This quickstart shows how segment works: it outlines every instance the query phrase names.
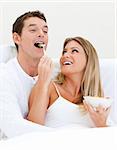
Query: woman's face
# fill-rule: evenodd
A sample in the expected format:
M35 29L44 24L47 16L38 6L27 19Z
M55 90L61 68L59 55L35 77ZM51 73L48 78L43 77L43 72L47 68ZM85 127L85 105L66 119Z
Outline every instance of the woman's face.
M68 42L65 47L62 53L62 55L60 59L61 70L62 74L67 75L72 74L76 74L83 73L86 65L86 55L81 45L77 42L73 40L69 42Z

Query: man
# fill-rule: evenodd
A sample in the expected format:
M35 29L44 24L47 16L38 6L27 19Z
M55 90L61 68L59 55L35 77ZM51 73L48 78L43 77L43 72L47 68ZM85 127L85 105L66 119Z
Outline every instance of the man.
M13 39L17 49L17 58L15 58L11 60L0 69L0 127L1 131L5 134L5 136L9 138L15 136L25 133L35 131L51 131L52 129L39 125L36 124L25 119L27 117L28 109L28 100L30 92L33 86L36 82L36 78L38 71L38 64L42 56L44 55L43 48L46 49L48 41L48 28L46 20L44 14L39 11L31 11L33 12L28 12L22 15L18 18L16 20L14 24L13 25L13 29L12 31L13 35Z

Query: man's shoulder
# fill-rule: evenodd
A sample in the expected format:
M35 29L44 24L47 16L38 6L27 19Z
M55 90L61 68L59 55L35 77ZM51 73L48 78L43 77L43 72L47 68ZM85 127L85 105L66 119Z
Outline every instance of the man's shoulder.
M10 60L6 63L0 63L0 76L6 77L4 76L9 76L13 75L12 72L14 69L15 71L15 59L17 58L14 58Z
M15 64L15 60L13 59L11 59L11 60L4 64L2 63L0 66L0 90L3 91L7 90L6 91L8 90L9 92L11 89L11 91L13 90L14 91L17 86L18 88L18 86L20 83L18 75L17 68Z

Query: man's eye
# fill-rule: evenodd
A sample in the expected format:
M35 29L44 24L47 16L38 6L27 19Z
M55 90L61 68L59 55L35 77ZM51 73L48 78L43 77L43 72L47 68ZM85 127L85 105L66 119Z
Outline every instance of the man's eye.
M35 29L31 29L30 32L35 32L37 30Z
M63 55L68 52L64 50L62 53Z
M73 48L72 53L77 52L78 53L80 52L76 49L74 49Z
M49 32L44 30L43 32L46 34Z

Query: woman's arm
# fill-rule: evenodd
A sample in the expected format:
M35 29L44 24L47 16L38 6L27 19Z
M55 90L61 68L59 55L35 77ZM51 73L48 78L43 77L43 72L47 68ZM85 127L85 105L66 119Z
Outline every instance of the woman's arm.
M51 76L53 68L53 64L51 60L51 59L46 56L43 56L40 61L38 68L38 72L39 76L38 80L36 84L33 88L30 95L29 100L29 112L27 118L29 120L36 123L44 125L46 112L48 107L50 94L50 90L49 89L51 80Z

